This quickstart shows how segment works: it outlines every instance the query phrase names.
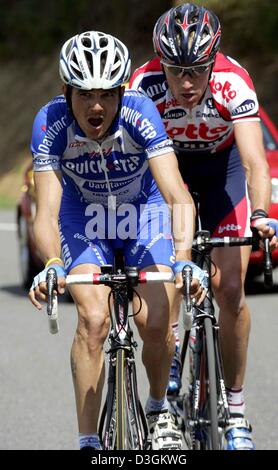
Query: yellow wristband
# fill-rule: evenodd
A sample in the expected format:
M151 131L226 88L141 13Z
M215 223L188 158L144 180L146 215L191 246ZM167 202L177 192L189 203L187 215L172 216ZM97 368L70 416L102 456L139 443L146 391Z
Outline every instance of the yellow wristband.
M60 261L63 262L61 258L57 257L55 257L50 259L49 259L45 265L45 269L46 268L50 265L56 261Z

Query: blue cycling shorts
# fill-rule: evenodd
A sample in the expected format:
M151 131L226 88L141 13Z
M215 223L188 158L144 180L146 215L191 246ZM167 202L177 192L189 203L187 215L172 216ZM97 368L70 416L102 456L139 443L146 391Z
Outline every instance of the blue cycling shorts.
M171 229L170 211L159 192L154 192L144 204L122 204L115 211L99 205L81 203L64 194L62 198L62 202L59 217L60 233L62 249L62 256L68 273L76 266L82 264L94 264L100 266L106 264L114 264L115 249L122 249L126 266L135 266L140 269L156 264L171 266L175 261L175 252Z

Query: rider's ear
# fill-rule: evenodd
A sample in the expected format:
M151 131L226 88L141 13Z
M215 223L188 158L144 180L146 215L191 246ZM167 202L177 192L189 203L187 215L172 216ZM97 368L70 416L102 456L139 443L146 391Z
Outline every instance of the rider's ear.
M124 94L126 87L125 86L121 86L120 89L120 96L122 97Z
M67 86L68 85L64 84L62 86L62 91L65 97L66 97L67 91Z

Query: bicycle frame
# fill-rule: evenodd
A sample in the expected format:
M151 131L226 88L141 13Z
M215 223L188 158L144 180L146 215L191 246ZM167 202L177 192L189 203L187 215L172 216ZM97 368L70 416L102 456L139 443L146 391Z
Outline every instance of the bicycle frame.
M110 287L113 298L113 309L110 308L110 295L108 300L110 309L111 325L109 338L110 346L108 351L109 357L108 390L104 406L102 410L99 426L99 434L102 438L103 448L107 450L144 449L149 447L148 438L148 430L145 415L138 394L134 353L137 346L133 339L133 335L129 323L129 309L130 289L141 283L152 282L174 282L174 275L170 272L138 272L138 268L130 268L113 270L112 266L102 266L101 273L87 274L78 274L68 275L66 279L66 285L81 284L102 284ZM47 311L52 332L57 332L56 323L58 319L57 303L53 294L53 290L57 285L57 278L55 269L50 268L47 274L48 296L48 302Z
M207 294L200 309L193 308L192 328L196 331L194 349L189 351L191 365L189 389L188 395L184 397L184 410L187 414L185 420L185 439L189 448L194 449L211 449L218 450L223 448L222 430L228 424L230 416L223 374L223 370L219 346L218 333L219 329L214 309L210 275L211 271L211 263L210 252L212 248L210 248L200 250L195 253L194 262L207 273L208 285ZM188 343L188 340L183 346L182 356L184 360Z
M110 347L107 353L109 357L108 389L104 406L101 415L99 429L99 435L102 436L102 444L104 450L144 449L147 445L148 428L138 394L134 352L137 347L136 343L133 339L133 333L129 323L129 290L131 286L131 281L129 277L124 274L119 269L114 279L115 284L110 285L113 298L113 309L110 309L110 318L111 322L109 338ZM108 273L112 275L113 271L112 267L102 269L102 273ZM138 277L138 272L133 270L132 274Z
M196 330L196 337L194 347L189 352L191 367L188 392L183 398L184 424L183 428L186 442L190 449L210 449L219 450L224 448L223 435L223 430L231 421L223 374L223 369L218 334L219 329L215 314L211 284L211 273L212 265L210 253L214 247L252 245L257 239L253 237L237 237L211 238L208 231L198 231L193 245L195 249L193 258L196 264L206 272L208 277L208 288L206 297L200 307L195 306L192 310L192 325L191 330L186 332L182 349L182 366L184 363L190 335ZM268 268L267 273L267 283L272 278L272 274ZM268 241L265 241L265 250L269 260Z

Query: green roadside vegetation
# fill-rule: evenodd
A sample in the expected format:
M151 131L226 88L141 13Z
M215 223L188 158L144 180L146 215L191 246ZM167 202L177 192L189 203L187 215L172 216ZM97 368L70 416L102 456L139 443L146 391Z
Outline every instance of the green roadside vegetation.
M61 45L66 39L79 32L91 29L109 32L117 36L126 43L130 50L133 63L133 69L147 60L153 55L152 42L152 32L156 19L165 11L175 4L183 3L179 1L155 0L146 3L139 0L104 0L100 3L89 0L49 0L43 3L36 0L1 0L1 9L2 21L0 33L0 124L1 128L0 151L0 206L14 204L19 196L23 178L23 172L29 153L29 144L33 120L37 110L52 97L61 92L61 85L58 74L58 56ZM222 25L222 50L240 62L249 72L253 79L259 99L274 121L278 124L277 80L278 72L278 50L277 31L278 3L270 0L195 0L196 4L203 5L214 10L219 17Z

